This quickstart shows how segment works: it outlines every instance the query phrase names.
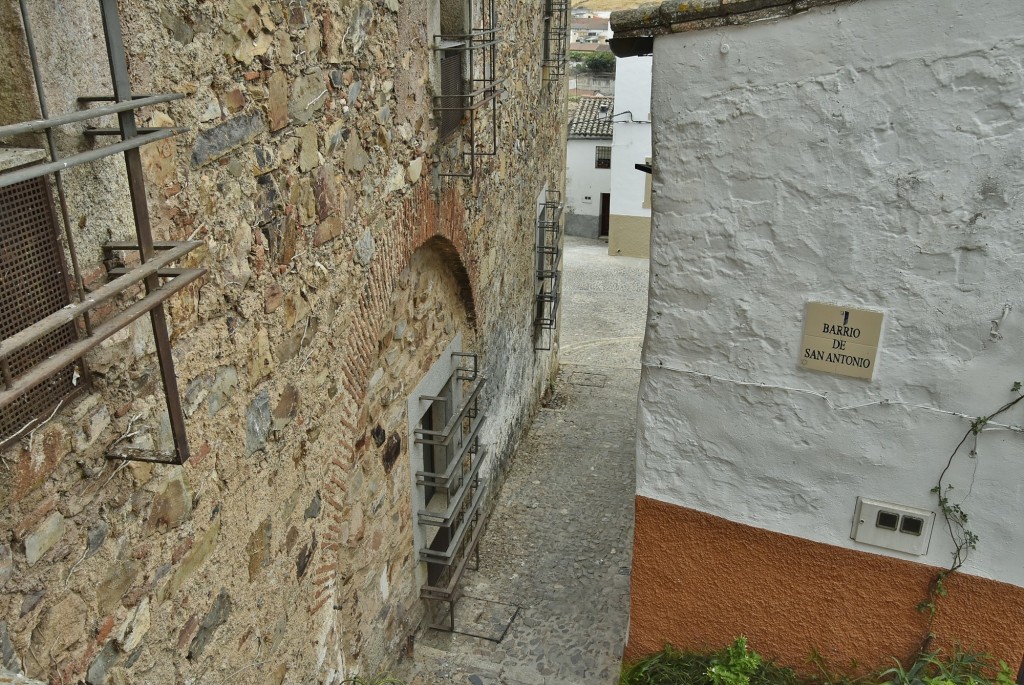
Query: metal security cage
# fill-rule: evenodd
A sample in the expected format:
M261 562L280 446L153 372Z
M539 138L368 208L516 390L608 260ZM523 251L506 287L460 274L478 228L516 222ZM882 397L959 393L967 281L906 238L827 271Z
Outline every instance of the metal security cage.
M205 270L170 267L203 243L196 241L153 243L139 147L185 131L179 128L138 128L134 116L138 109L179 99L181 95L135 95L131 90L116 0L98 0L114 93L79 97L80 110L50 116L26 2L19 0L25 43L33 74L40 119L0 126L0 141L23 141L43 133L45 150L4 147L2 152L9 157L30 159L29 163L0 167L0 256L3 266L3 308L0 314L0 446L10 444L51 418L65 401L89 383L83 358L92 349L145 314L149 313L174 445L173 453L119 451L110 458L180 464L188 459L189 451L163 302L205 274ZM87 293L76 253L74 229L69 216L62 172L118 154L124 158L136 240L125 243L108 243L103 249L108 258L121 251L129 258L108 260L108 282ZM85 136L119 136L120 141L61 158L53 134L60 128L116 114L117 128L91 128ZM100 308L115 310L100 322L97 312ZM72 272L65 269L63 253L67 253ZM57 200L55 209L49 178L53 183Z
M480 482L479 473L484 454L479 442L479 432L485 417L480 406L484 377L477 372L477 355L453 352L459 362L445 386L447 391L438 396L421 396L419 401L432 403L427 415L445 416L444 424L418 427L414 432L415 442L431 452L428 469L426 455L424 468L417 471L414 478L424 504L416 510L416 522L428 542L419 552L420 561L427 563L427 582L420 590L421 597L434 603L447 605L447 626L432 618L431 627L441 630L454 631L454 607L461 596L460 580L471 561L476 569L479 565L478 546L485 522L483 512L486 487ZM440 404L438 413L432 410Z
M501 32L498 27L495 0L484 0L479 18L470 17L468 33L435 35L434 49L440 60L440 94L434 97L433 102L442 143L454 143L457 148L452 160L443 160L440 176L474 178L481 157L497 155L497 103L503 92L497 72L497 58Z
M569 38L570 39L569 0L542 0L544 8L544 44L543 55L544 79L546 84L556 84L567 74Z
M552 350L556 330L561 291L562 259L562 217L563 205L560 191L547 190L538 215L537 252L537 269L536 273L537 285L534 340L535 350Z

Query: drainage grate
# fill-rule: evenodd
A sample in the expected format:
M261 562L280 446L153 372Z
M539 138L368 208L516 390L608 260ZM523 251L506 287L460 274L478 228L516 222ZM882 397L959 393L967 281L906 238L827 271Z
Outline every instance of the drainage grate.
M51 192L45 176L0 188L0 339L5 339L70 304L63 253L57 238ZM68 365L21 396L0 413L0 447L34 419L46 416L75 389L74 365ZM74 325L69 323L19 350L7 359L11 377L16 378L77 339Z

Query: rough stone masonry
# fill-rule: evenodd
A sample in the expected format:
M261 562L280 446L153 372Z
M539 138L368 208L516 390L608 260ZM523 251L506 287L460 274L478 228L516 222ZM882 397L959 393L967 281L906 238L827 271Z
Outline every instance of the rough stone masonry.
M450 141L439 141L432 100L438 88L433 40L440 11L438 0L171 0L159 3L123 0L120 11L135 92L180 92L188 97L144 113L140 125L189 127L189 133L143 149L155 238L205 242L185 265L207 267L209 275L170 301L167 308L192 457L182 468L106 459L120 448L167 450L170 436L148 323L144 317L87 357L94 388L0 455L0 669L55 683L337 683L347 675L383 668L400 653L425 612L415 582L406 396L456 334L478 355L487 377L484 474L496 485L554 367L553 353L534 351L536 198L544 187L563 187L565 88L546 85L542 74L543 18L540 4L497 0L497 21L503 32L495 69L506 92L497 109L497 154L483 159L472 180L440 177L441 162L451 161ZM51 112L70 111L79 96L111 92L96 2L68 0L56 11L42 0L29 1ZM122 164L115 156L87 172L67 174L68 200L88 289L105 283L101 244L133 237ZM13 71L4 74L0 124L24 120L34 99L20 19L10 3L0 10L0 54ZM93 145L71 126L56 141L63 154Z

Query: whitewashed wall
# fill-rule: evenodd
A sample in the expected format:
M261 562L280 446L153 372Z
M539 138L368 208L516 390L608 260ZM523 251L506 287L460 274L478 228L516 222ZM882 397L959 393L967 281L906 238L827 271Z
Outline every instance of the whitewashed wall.
M638 494L813 540L887 555L849 540L855 498L860 495L934 510L931 488L969 422L913 405L979 416L1011 399L1010 385L1024 376L1024 18L1020 0L978 0L969 6L949 0L862 0L771 22L661 37L654 42L655 204L650 308L641 399L638 462ZM1024 587L1024 435L1006 430L984 430L976 460L961 452L949 475L981 541L964 570ZM802 370L798 366L803 310L808 299L883 309L886 317L875 378L871 383ZM902 557L939 565L948 564L952 547L938 522L927 557ZM1024 402L1002 421L1024 424Z
M634 164L641 163L651 156L651 126L650 122L651 98L652 56L617 58L615 89L612 163L611 170L613 192L611 199L610 213L614 215L651 217L651 209L643 207L646 183L646 174L635 169ZM624 113L632 112L632 118Z
M598 232L598 220L600 213L600 193L609 193L611 185L611 173L609 169L595 169L595 149L597 145L612 146L612 140L570 139L567 145L566 196L566 231L571 234L597 238Z

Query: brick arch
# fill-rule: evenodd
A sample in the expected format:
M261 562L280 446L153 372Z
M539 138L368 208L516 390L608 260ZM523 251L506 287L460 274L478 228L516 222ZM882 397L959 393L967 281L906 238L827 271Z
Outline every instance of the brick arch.
M443 236L436 235L423 243L417 250L430 249L439 254L446 265L455 278L459 286L459 295L471 326L476 327L476 312L472 284L469 273L455 245Z
M326 458L323 479L324 501L328 506L328 517L321 529L323 554L313 571L313 592L308 607L310 619L316 624L333 626L333 637L327 638L333 649L342 649L339 624L334 623L333 601L342 584L338 576L344 546L341 539L344 517L346 478L360 451L357 445L367 431L360 414L378 355L378 343L391 324L392 300L400 275L411 263L418 250L427 249L438 255L454 277L469 326L476 330L478 322L474 293L478 278L478 264L470 255L470 244L465 221L465 203L454 184L438 194L433 191L428 179L424 179L406 197L394 220L384 223L388 227L379 235L374 235L375 251L346 338L339 348L341 363L340 391L330 414L330 449L335 456Z

